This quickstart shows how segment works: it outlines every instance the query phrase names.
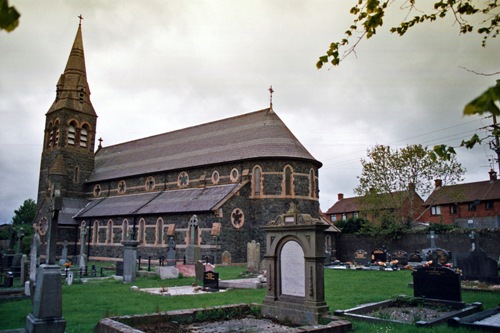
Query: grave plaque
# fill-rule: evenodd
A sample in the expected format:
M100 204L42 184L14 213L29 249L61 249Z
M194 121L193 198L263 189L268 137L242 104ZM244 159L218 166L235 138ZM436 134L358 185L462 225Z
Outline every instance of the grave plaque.
M368 254L365 250L359 249L361 250L357 250L354 254L354 262L359 265L364 265L368 263L369 262L368 258Z
M403 265L403 266L408 264L408 253L405 251L401 250L397 250L392 253L392 260L398 260L398 264Z
M259 270L260 260L260 243L255 242L255 240L250 241L252 242L247 243L247 267L248 271L257 271Z
M461 292L460 275L451 269L441 266L438 262L434 261L430 265L419 268L413 272L414 297L421 297L433 299L437 299L461 302Z
M371 258L371 262L375 263L378 262L385 262L388 260L387 251L386 253L385 249L380 249L380 248L372 251Z
M444 265L449 262L450 258L451 260L451 256L447 251L443 249L438 248L431 251L430 258L427 259L430 260L437 261L439 264Z
M203 281L203 287L205 288L218 290L219 288L219 273L218 273L211 271L206 271L208 272L204 272Z

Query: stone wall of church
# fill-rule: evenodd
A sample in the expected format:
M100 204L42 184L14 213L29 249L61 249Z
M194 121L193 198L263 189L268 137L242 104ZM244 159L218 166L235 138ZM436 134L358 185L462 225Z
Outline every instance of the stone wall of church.
M220 259L221 253L227 250L231 253L233 262L245 262L247 243L253 240L261 243L262 255L265 251L265 236L261 230L262 226L288 210L292 201L301 212L318 218L319 208L317 185L311 187L311 170L314 170L316 185L317 183L317 169L313 163L301 161L262 160L257 162L251 161L150 175L143 175L127 179L120 179L100 183L99 197L119 195L120 182L125 181L125 191L121 194L143 193L149 191L170 190L224 184L248 182L216 212L197 213L201 230L200 242L203 258L216 256ZM184 251L189 241L188 230L188 222L193 213L183 214L162 214L151 216L129 216L107 217L85 222L91 226L90 237L90 256L102 258L121 258L123 251L122 242L135 224L136 238L141 242L138 248L138 256L144 259L150 257L155 260L162 256L166 257L168 240L166 235L169 224L175 224L175 239L177 250L176 259L182 261L184 257ZM293 189L290 195L284 194L284 168L291 166L292 185ZM261 169L261 192L255 196L252 173L257 164ZM209 235L214 222L221 223L221 235L216 239ZM88 194L94 196L95 184L91 184L88 189ZM311 197L311 188L315 190Z

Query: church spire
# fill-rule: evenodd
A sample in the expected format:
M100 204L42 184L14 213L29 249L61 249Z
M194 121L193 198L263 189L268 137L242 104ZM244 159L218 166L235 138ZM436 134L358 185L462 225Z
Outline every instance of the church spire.
M64 108L66 108L94 115L96 114L90 100L90 91L87 80L84 52L81 23L82 17L80 14L80 22L72 48L63 74L61 75L57 84L56 98L49 110L48 113Z

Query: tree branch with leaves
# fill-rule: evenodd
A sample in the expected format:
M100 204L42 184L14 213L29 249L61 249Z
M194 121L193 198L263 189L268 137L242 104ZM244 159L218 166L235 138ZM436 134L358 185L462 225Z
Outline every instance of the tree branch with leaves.
M475 33L483 36L482 46L485 47L489 38L496 38L500 32L500 4L498 0L442 0L434 2L432 9L424 10L417 6L417 2L423 6L428 5L425 0L357 0L355 5L350 10L350 14L354 16L353 22L344 33L344 37L339 41L335 41L331 43L325 55L320 56L316 64L318 70L328 63L334 66L338 66L342 60L354 52L360 42L364 39L369 39L376 35L377 30L383 26L385 17L390 7L398 6L405 13L405 17L399 25L391 27L389 31L402 36L417 24L439 20L449 17L453 17L453 24L457 26L460 34Z

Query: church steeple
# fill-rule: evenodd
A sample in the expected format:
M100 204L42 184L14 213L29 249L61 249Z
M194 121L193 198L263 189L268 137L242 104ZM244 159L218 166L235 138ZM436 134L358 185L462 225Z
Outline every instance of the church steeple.
M38 200L39 206L43 199L49 186L57 182L62 194L69 198L84 198L86 194L85 182L94 171L95 149L95 137L97 122L97 115L90 100L90 92L87 77L82 35L81 16L80 23L63 73L57 83L56 97L46 114L43 149L42 153L39 183Z
M66 66L64 72L60 77L57 86L56 97L54 102L47 113L50 113L63 108L68 108L88 114L92 115L96 115L95 111L90 100L90 91L87 80L84 51L81 24L81 20L76 35Z

